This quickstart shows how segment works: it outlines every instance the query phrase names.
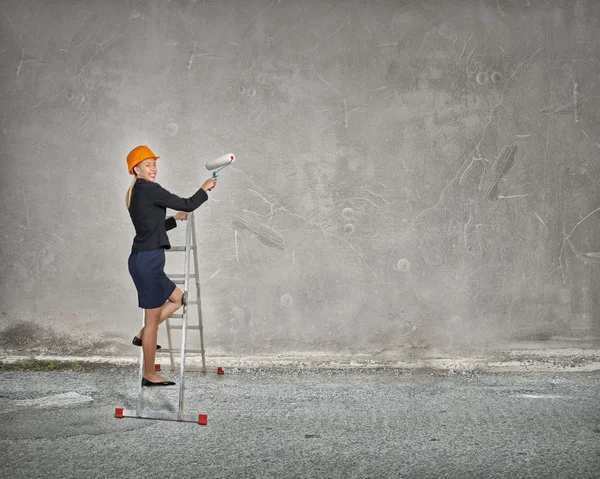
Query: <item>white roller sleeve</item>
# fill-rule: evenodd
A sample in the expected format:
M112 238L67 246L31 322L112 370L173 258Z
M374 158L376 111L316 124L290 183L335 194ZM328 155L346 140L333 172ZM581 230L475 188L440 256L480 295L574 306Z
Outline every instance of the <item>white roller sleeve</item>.
M206 170L212 170L226 166L232 163L235 159L235 155L231 153L224 155L217 158L207 161L206 166Z

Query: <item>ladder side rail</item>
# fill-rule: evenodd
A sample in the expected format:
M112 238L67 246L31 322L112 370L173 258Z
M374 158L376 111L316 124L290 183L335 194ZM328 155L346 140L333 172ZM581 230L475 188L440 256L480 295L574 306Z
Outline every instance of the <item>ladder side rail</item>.
M199 274L198 248L195 224L195 220L192 225L192 240L194 247L193 253L196 288L197 300L197 310L199 326L199 331L202 366L202 371L206 372L205 352L205 348L203 330L203 321L201 303L201 288Z
M167 318L165 322L166 324L168 347L169 351L175 349L173 348L171 332L170 318ZM175 370L174 358L174 354L171 352L169 353L170 357L171 370Z
M188 310L187 304L189 287L190 259L190 250L191 236L194 214L190 213L191 218L186 227L186 247L184 263L184 290L183 313L182 323L181 344L180 369L180 383L179 398L178 419L183 421L184 413L184 393L185 389L184 385L186 352L186 334Z

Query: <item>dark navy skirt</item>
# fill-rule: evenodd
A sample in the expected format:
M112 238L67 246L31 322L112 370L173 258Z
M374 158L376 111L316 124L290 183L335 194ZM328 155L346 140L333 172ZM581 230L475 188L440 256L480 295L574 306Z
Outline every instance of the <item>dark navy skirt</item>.
M165 251L163 247L155 250L131 253L128 262L129 271L137 290L139 307L145 309L154 309L162 306L174 291L176 286L166 275L164 271L165 263Z

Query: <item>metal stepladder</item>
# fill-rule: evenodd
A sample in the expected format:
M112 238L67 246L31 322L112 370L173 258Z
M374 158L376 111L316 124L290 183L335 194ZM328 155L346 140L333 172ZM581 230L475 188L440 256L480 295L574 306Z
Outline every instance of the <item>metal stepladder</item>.
M203 324L201 308L201 298L198 263L198 253L194 217L194 213L189 213L186 228L186 246L174 246L166 252L185 252L184 265L184 273L167 275L174 283L183 285L183 301L182 312L173 314L170 318L165 321L167 330L168 348L158 349L156 353L169 353L171 368L175 370L174 354L180 353L180 371L179 384L174 386L167 386L156 388L162 390L179 390L178 412L158 411L143 411L143 404L144 386L142 386L143 370L143 349L140 353L140 365L138 383L138 397L136 409L115 408L115 417L120 418L126 417L175 421L182 422L192 422L204 425L207 424L207 414L184 414L185 368L186 353L201 353L202 367L193 371L208 372L224 373L221 367L206 367L203 331ZM187 329L195 329L199 331L200 341L200 349L188 349L186 345ZM196 283L196 300L190 301L188 297L190 278L190 262L191 258L190 250L193 254L194 267L193 278ZM198 326L187 326L189 305L197 305L198 315ZM171 329L181 329L181 345L180 349L173 348ZM181 325L170 325L172 319L181 319ZM160 371L160 365L156 364L155 369ZM144 322L144 315L142 311L142 325Z

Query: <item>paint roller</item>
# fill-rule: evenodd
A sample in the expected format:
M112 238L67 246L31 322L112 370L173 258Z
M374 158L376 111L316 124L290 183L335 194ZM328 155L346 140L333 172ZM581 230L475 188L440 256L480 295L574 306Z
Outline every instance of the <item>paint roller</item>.
M206 169L210 171L214 169L212 177L217 179L217 172L229 165L235 160L235 156L233 153L229 153L208 161L206 163Z

